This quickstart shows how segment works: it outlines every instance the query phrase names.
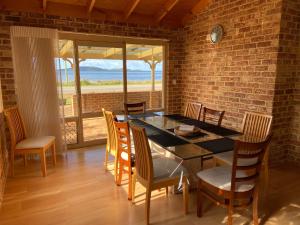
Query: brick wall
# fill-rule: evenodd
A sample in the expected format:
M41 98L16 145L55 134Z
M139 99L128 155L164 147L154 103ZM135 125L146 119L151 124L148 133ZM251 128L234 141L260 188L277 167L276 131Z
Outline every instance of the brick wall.
M281 0L266 1L256 0L249 1L245 0L235 0L231 1L223 0L215 0L202 12L193 18L191 22L184 28L184 37L185 55L180 82L182 92L182 105L184 105L189 101L198 101L209 107L226 111L224 119L224 125L229 127L240 128L245 111L251 111L272 114L277 70L277 58L279 46L279 40L281 13ZM223 40L219 43L215 45L210 43L208 35L215 24L221 24L224 28L225 34ZM279 159L278 157L284 153L281 148L274 149L273 147L272 152L273 160Z
M114 92L112 93L92 93L82 94L81 100L82 102L82 109L84 113L101 111L102 108L113 111L119 113L124 109L123 101L124 97L123 93L119 92ZM127 97L129 103L133 103L142 101L146 101L146 108L150 108L150 96L151 94L152 103L151 108L153 109L162 107L162 91L157 91L151 92L128 92ZM73 115L77 115L77 98L75 94L72 98L72 103Z
M0 12L0 70L1 86L3 99L3 103L4 107L15 105L16 101L14 82L13 75L13 71L11 47L10 43L9 26L5 26L5 24L2 20L3 18Z
M277 73L275 98L274 99L274 107L273 112L277 119L275 122L280 129L281 143L280 147L286 151L286 156L288 161L300 163L300 87L300 1L287 0L283 2L280 36Z

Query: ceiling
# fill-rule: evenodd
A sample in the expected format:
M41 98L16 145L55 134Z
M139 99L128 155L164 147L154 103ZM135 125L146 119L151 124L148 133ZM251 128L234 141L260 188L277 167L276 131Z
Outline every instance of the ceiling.
M150 25L166 25L174 27L182 26L192 15L197 13L205 8L209 4L211 0L0 0L0 10L7 10L27 12L36 12L62 16L68 16L101 20L134 23Z

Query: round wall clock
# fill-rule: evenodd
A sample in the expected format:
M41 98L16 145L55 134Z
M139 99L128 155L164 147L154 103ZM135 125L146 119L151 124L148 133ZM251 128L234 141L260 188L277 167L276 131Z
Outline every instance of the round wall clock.
M218 43L222 38L224 33L223 27L220 25L215 25L212 29L210 36L211 42L214 44Z

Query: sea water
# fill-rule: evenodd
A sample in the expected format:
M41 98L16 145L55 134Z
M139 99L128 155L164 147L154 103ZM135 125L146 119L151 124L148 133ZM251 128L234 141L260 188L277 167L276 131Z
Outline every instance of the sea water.
M83 70L81 71L80 72L80 78L81 80L100 81L119 80L123 80L123 72L121 71L104 71L106 70L100 71L93 71ZM151 80L151 71L127 71L127 80L132 81L142 81ZM68 75L68 80L70 81L74 80L74 76L73 71L68 69L67 71ZM162 71L156 71L155 74L155 80L161 80L162 78ZM64 69L61 70L62 80L66 82L66 75Z

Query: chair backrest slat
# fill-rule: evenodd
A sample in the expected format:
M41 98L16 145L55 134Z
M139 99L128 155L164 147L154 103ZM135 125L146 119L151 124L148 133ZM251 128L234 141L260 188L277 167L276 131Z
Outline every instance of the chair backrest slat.
M219 126L221 126L221 125L225 111L220 111L212 109L205 107L204 106L203 115L203 121L205 122L207 121L212 122Z
M144 128L136 126L131 126L133 137L135 149L135 164L137 175L141 178L146 182L151 182L153 179L153 165L151 153L147 136Z
M136 114L142 114L146 112L146 102L141 102L137 103L124 103L124 109L125 115Z
M131 163L131 143L129 126L128 122L116 122L115 120L114 124L116 131L117 140L118 144L118 152L119 156L120 156L122 152L126 152L128 155L128 160L130 165Z
M191 103L187 103L184 114L185 117L187 117L198 120L200 119L201 112L202 108L202 104L201 103L189 102Z
M259 162L256 163L251 165L243 166L236 166L236 170L247 170L245 171L250 170L258 168L256 167L259 166Z
M265 138L262 138L250 136L244 136L242 141L240 140L236 140L235 143L233 162L232 168L231 189L232 194L235 190L237 185L242 182L247 182L252 181L255 186L260 173L260 172L263 159L267 148L271 140L271 134ZM240 159L246 159L247 163L244 165L239 164ZM243 177L239 177L239 171L244 171Z
M243 120L242 129L243 134L260 138L265 138L269 135L272 123L272 121L273 117L269 115L257 114L259 113L246 112L246 113Z
M108 151L112 153L113 154L115 154L117 150L117 141L115 128L114 123L117 119L115 115L111 111L107 111L104 109L102 109L103 115L104 115L107 127L107 139Z
M26 132L22 118L19 111L17 107L11 107L11 108L4 110L5 117L6 117L10 133L11 141L11 145L14 146L18 143L26 138Z
M259 174L257 173L254 174L246 177L236 177L235 179L235 183L239 183L244 182L252 181L258 178Z

